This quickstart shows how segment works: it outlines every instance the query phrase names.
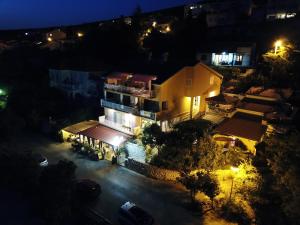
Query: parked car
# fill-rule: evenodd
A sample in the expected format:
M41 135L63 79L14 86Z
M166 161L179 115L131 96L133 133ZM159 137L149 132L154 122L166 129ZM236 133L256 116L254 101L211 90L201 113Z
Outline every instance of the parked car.
M33 157L41 167L45 167L48 166L48 162L47 158L43 156L43 155L39 153L35 153L34 155L33 153Z
M83 180L78 180L75 185L75 193L80 200L93 200L97 198L101 193L101 187L97 182L87 179L81 179Z
M118 214L118 219L121 225L150 225L154 224L154 220L153 217L141 208L130 202L125 202L120 208Z

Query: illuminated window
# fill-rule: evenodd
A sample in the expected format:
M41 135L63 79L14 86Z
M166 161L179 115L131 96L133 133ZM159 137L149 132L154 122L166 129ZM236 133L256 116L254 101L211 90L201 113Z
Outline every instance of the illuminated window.
M194 96L194 106L197 107L200 105L200 96L196 96L195 98Z

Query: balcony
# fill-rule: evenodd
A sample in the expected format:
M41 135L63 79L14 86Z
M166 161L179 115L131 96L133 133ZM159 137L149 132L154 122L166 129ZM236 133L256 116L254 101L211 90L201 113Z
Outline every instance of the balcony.
M113 109L124 112L133 114L138 115L139 115L139 110L133 107L126 106L121 104L115 103L108 100L101 99L101 106L104 107Z
M116 91L118 92L131 94L135 96L138 96L146 98L151 98L155 97L155 93L152 91L147 90L143 88L130 87L126 86L120 85L109 84L105 83L104 86L106 89Z
M156 120L156 113L151 112L149 111L141 110L140 112L140 116L153 120Z
M99 119L99 123L107 127L109 127L111 128L130 135L135 135L138 131L139 127L127 127L117 123L105 119L105 116L100 116Z

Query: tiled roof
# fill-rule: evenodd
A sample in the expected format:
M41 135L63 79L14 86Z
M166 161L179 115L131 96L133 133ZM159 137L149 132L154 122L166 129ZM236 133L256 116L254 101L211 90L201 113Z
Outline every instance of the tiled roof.
M98 121L90 120L89 121L85 121L69 126L62 129L63 130L73 134L78 134L80 132L89 128L97 126L99 124Z
M262 137L266 131L267 127L263 125L262 124L262 117L257 116L238 112L231 118L226 119L218 125L216 129L215 128L215 132L220 134L232 136L235 136L252 140L256 141L260 141Z
M123 143L131 137L128 135L113 129L102 125L97 125L99 126L92 127L79 133L81 135L94 139L99 140L108 144L115 146L117 146Z

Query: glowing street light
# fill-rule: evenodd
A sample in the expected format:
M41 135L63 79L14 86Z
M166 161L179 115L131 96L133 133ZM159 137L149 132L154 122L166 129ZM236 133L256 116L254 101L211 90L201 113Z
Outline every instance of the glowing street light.
M79 32L77 34L78 37L83 37L85 35L83 33Z
M152 24L153 27L156 27L157 23L155 20Z
M274 53L275 52L276 55L278 50L282 45L282 40L278 40L274 43L275 49Z
M47 38L48 42L52 42L54 40L50 37Z

